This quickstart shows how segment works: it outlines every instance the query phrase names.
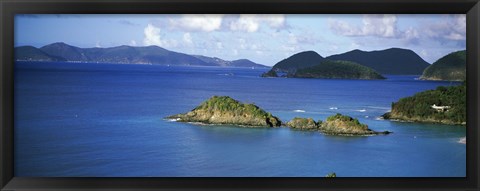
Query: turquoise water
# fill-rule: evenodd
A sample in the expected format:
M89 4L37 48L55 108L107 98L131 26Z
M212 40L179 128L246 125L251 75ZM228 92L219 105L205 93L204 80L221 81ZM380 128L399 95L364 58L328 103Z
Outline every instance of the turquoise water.
M76 177L88 176L99 177L196 177L200 176L217 177L286 177L322 177L331 172L344 177L464 177L466 173L466 146L457 142L461 137L465 137L465 127L431 124L409 123L380 120L379 116L388 111L392 102L420 91L433 89L440 85L456 85L448 82L435 82L414 80L417 76L388 76L388 80L343 80L264 78L257 77L266 70L245 68L173 67L146 65L83 64L58 63L16 62L15 74L15 176ZM243 128L228 126L212 126L173 122L162 119L167 116L188 111L213 95L227 95L243 102L254 103L285 121L297 116L324 120L328 116L338 112L355 117L375 131L394 131L391 135L364 137L345 137L324 135L317 132L294 131L287 128Z

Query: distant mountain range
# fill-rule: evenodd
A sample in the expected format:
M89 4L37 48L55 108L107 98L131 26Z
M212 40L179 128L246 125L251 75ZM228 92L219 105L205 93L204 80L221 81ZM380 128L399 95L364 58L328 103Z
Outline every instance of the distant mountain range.
M441 58L425 69L422 76L419 78L426 80L436 80L457 81L461 81L466 80L466 52L464 49L463 51L459 51L451 53Z
M15 48L15 59L18 60L41 61L62 61L99 63L142 64L175 65L173 66L210 66L233 67L246 67L269 68L269 67L244 59L229 61L214 57L215 58L198 55L191 55L172 51L156 46L137 47L127 46L120 46L108 48L81 48L62 43L53 43L40 48L36 48L32 46L21 46Z

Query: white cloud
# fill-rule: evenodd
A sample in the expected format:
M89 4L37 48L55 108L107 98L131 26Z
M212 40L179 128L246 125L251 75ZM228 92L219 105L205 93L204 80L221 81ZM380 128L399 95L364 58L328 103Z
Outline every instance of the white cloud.
M420 52L421 56L424 57L428 57L429 55L427 51L428 50L422 49Z
M449 40L460 41L464 41L466 38L466 19L465 15L453 15L446 19L442 22L430 24L425 25L424 29L421 31L429 37L432 38L436 39L442 42Z
M362 21L362 25L360 26L351 25L350 23L341 20L331 19L329 21L329 27L335 32L342 35L347 36L374 36L388 38L393 38L398 35L397 24L397 17L394 15L364 15Z
M214 31L220 29L222 23L223 15L209 14L185 14L187 15L182 15L181 18L177 19L171 19L170 22L170 26L184 30L189 31L198 31L209 32Z
M193 41L190 33L185 33L183 36L183 41L187 46L191 46L193 45Z
M409 28L405 31L404 31L403 35L404 39L411 43L417 44L420 38L420 34L419 33L415 28L411 27Z
M151 45L155 45L162 46L161 38L160 33L160 28L158 28L152 25L153 24L148 24L146 28L144 30L144 36L145 34L144 40L144 44L148 46Z
M262 15L263 19L269 26L273 28L277 28L284 27L285 25L285 16L283 15L276 15L270 14L268 15Z
M221 42L217 42L216 45L217 49L223 49L223 44Z
M356 43L357 42L352 42L350 46L350 49L354 50L355 49L359 49L360 48L360 44Z
M148 46L153 45L159 46L172 48L173 47L177 47L179 44L176 40L172 39L162 39L161 35L160 31L161 32L160 28L158 28L152 25L153 24L148 24L146 28L144 30L144 45Z
M237 49L233 49L232 51L232 55L237 56L239 53Z
M240 38L239 40L238 38L239 46L241 49L247 49L247 47L246 40L242 38Z
M270 27L273 28L277 29L283 27L285 24L285 16L283 15L274 15L270 14L268 15L246 14L241 14L238 19L230 23L229 28L230 30L234 31L253 32L257 32L262 24L265 24Z
M238 31L255 32L258 30L259 26L260 25L259 20L256 16L257 15L240 15L240 17L235 21L231 23L230 24L230 29L234 31Z
M137 46L137 42L135 40L131 40L130 43L131 46Z
M291 52L295 52L299 49L298 48L297 46L292 46L282 45L281 48L282 51Z
M408 44L419 44L420 41L428 38L436 40L442 44L454 41L459 42L465 41L466 37L466 20L465 15L449 15L440 21L436 20L435 22L425 22L419 26L406 28L407 29L399 29L397 25L397 17L394 15L364 15L362 19L362 25L355 25L345 21L336 19L329 19L329 28L337 34L345 36L358 37L369 36L402 40Z
M289 33L288 36L288 43L293 44L297 44L298 43L297 36L292 33Z

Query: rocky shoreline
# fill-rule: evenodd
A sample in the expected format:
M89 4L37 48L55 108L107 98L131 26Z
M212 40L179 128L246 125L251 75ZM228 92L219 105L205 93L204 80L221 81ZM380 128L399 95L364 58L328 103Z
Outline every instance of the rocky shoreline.
M368 125L360 123L358 119L347 116L338 113L329 117L324 121L319 120L316 122L311 118L299 118L297 117L286 123L286 126L296 130L318 131L324 134L330 135L351 136L359 136L382 135L386 135L392 133L388 131L381 132L377 132L372 130L368 128Z
M450 121L452 120L440 120L429 118L409 117L398 114L392 114L392 112L387 112L381 116L383 119L388 120L406 122L426 123L431 123L449 125L458 125L465 126L466 124L466 122L461 122L461 123Z

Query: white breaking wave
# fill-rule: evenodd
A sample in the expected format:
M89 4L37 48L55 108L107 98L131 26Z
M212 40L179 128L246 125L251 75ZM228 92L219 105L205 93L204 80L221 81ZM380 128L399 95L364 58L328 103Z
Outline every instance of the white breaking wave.
M465 144L466 144L466 137L461 138L458 142L458 143Z
M362 110L356 110L354 111L362 112L366 112L366 110L364 109L360 109Z
M177 119L168 119L168 121L175 122L181 119L179 118L175 118Z
M392 108L388 107L383 107L371 106L367 106L367 108L378 109L385 110L389 110Z
M339 108L335 107L331 107L328 109L333 110L337 110Z
M304 110L294 110L294 112L298 112L303 113L306 111Z
M235 74L231 73L225 73L223 74L218 74L216 75L223 76L232 76Z

